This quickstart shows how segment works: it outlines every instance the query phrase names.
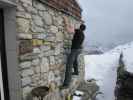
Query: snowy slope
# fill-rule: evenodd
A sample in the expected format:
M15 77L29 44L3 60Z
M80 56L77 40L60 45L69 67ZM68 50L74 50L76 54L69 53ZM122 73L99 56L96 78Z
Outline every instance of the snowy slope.
M86 55L85 58L85 80L94 79L95 79L97 83L100 87L100 92L104 93L97 96L97 98L99 100L114 100L114 91L116 83L117 74L117 70L119 58L121 52L123 52L124 57L123 59L125 63L126 67L126 70L132 73L133 73L133 52L132 54L133 48L133 42L129 43L128 44L119 46L101 55Z
M123 58L125 65L127 71L131 73L133 73L133 42L129 43L125 45L122 45L117 47L111 51L109 52L116 52L120 54L122 51L124 56Z

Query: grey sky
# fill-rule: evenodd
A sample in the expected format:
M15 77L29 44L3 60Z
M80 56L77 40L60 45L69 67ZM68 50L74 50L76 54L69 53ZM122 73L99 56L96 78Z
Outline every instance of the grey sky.
M87 27L86 33L86 37L85 44L88 45L100 45L106 47L112 47L112 46L124 43L129 42L133 40L133 0L78 0L83 10L83 19L85 20Z

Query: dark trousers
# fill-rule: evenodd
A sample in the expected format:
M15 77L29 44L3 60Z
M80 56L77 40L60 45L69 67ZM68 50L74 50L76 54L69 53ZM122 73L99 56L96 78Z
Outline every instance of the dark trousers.
M74 73L78 74L79 73L78 70L78 64L77 60L78 56L81 52L81 49L72 49L70 54L69 55L67 59L66 70L65 75L65 79L63 84L64 86L68 86L71 80L72 72L72 68L74 68Z

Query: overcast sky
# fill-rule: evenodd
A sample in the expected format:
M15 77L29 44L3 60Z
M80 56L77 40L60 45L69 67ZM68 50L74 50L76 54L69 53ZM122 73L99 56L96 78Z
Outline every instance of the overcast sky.
M121 44L132 41L133 39L133 0L78 0L83 10L83 19L84 19L87 26L85 44L90 45L100 45L106 47L111 47L115 45Z

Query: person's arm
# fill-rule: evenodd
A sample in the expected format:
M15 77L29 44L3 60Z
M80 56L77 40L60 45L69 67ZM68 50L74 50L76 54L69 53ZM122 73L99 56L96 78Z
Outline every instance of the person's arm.
M75 30L73 25L69 24L68 18L66 16L62 17L64 18L65 30L69 33L75 33Z

